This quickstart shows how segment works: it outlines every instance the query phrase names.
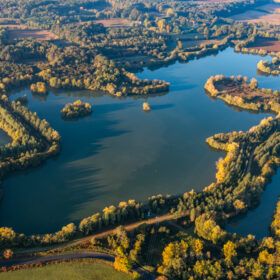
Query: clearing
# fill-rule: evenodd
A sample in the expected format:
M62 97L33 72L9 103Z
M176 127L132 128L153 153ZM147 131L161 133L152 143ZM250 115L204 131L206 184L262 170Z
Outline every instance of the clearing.
M134 22L127 19L119 18L111 18L113 19L109 19L97 20L94 22L102 24L105 27L110 27L121 28L128 27L132 26L133 23L137 23L138 22Z
M0 20L0 27L5 27L8 31L8 37L9 41L20 40L28 38L31 38L40 41L57 40L58 36L48 30L36 29L34 29L22 24L12 23L1 22Z

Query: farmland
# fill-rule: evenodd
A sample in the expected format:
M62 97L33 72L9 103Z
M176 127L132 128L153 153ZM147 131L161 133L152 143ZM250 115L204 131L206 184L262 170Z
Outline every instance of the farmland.
M35 280L39 279L44 280L76 280L91 279L114 280L128 280L132 278L124 273L117 272L111 267L107 265L99 263L84 262L80 263L75 263L52 264L44 267L36 268L32 268L27 270L23 270L1 274L0 275L0 280Z
M30 29L24 26L17 26L15 25L11 27L8 27L8 35L9 41L12 41L26 39L30 38L34 39L38 41L43 41L56 40L58 37L53 33L47 30L35 29Z
M242 22L253 23L263 23L276 25L280 25L280 4L266 4L268 5L259 6L253 9L248 10L242 13L231 16L232 19Z
M261 49L265 50L269 52L280 52L280 41L271 39L263 38L257 38L255 42L249 45L248 48L253 49Z

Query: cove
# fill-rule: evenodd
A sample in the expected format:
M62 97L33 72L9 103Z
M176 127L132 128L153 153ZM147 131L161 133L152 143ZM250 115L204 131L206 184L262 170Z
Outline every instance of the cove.
M226 230L233 233L237 233L241 235L246 236L249 234L253 234L256 238L260 239L266 236L270 236L270 226L272 222L272 216L273 216L280 193L280 174L279 169L272 179L272 182L268 184L260 199L260 204L255 208L249 211L243 216L232 219L226 227Z
M238 54L228 48L217 55L194 60L186 64L177 63L154 71L146 69L137 75L141 78L163 79L171 83L170 92L164 95L144 97L129 97L120 99L84 91L76 92L59 91L50 92L46 98L40 98L32 95L27 89L14 94L13 99L26 93L29 101L28 106L31 111L36 111L40 118L45 118L62 136L62 150L57 157L49 160L39 167L13 174L3 181L4 196L0 204L0 226L11 226L18 232L23 232L27 234L53 232L70 222L76 222L82 218L101 210L105 206L129 199L145 200L149 196L160 193L178 194L192 189L201 190L215 179L215 161L224 154L210 149L205 142L206 138L216 133L237 130L247 130L269 114L258 114L237 110L207 96L204 91L203 86L208 77L215 74L256 76L261 87L277 88L280 78L259 76L256 72L256 64L261 58L257 56ZM76 121L66 121L61 118L60 111L65 103L79 99L93 104L93 115ZM152 111L148 113L142 112L142 103L145 99L152 105Z

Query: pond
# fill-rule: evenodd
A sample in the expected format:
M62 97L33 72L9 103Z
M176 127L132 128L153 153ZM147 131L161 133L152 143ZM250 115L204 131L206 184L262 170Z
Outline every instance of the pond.
M210 149L205 142L206 138L216 133L237 130L247 130L269 114L256 114L235 109L226 105L221 101L213 100L206 95L203 86L208 77L215 74L236 75L240 74L258 78L261 87L277 88L280 78L259 76L256 72L256 64L261 57L234 53L232 49L226 49L217 55L194 60L186 64L178 63L152 71L147 69L137 75L141 78L150 78L163 79L171 83L170 92L164 95L135 98L131 97L120 99L109 96L82 91L78 92L50 92L46 98L33 97L27 89L19 92L12 97L14 98L27 93L29 101L28 107L42 118L46 118L54 128L58 130L62 137L62 150L58 156L47 161L42 166L14 174L4 181L4 197L0 205L0 226L12 226L17 231L29 234L51 232L58 230L61 226L92 214L106 206L128 199L146 200L148 196L160 193L165 194L178 194L192 189L200 190L215 179L215 162L224 154ZM93 115L76 121L66 121L61 119L60 112L65 103L79 99L93 104ZM142 112L142 103L146 99L151 104L152 112Z

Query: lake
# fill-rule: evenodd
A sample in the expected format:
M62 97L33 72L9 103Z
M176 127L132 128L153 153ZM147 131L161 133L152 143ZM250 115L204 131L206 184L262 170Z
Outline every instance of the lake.
M0 226L11 226L16 230L27 234L53 232L70 222L75 222L100 210L104 207L128 199L144 200L155 194L179 194L192 189L201 190L215 179L215 163L224 153L212 151L205 142L206 138L216 133L237 130L247 130L269 114L257 114L239 110L225 105L222 101L210 99L205 93L203 86L208 77L215 74L236 75L240 74L258 78L261 87L279 88L279 78L259 76L256 72L256 64L261 58L257 56L238 54L229 48L216 55L194 60L186 64L177 63L154 71L146 69L137 75L141 78L163 79L171 83L169 94L151 96L118 98L84 91L69 92L65 91L50 92L46 98L33 96L27 89L13 95L13 99L23 94L28 94L30 110L38 112L39 116L48 120L53 128L57 129L62 137L62 152L39 167L14 174L3 182L4 196L0 206ZM65 103L79 99L93 104L93 112L91 116L75 121L66 121L61 118L60 111ZM148 99L153 111L147 113L142 111L142 103Z

